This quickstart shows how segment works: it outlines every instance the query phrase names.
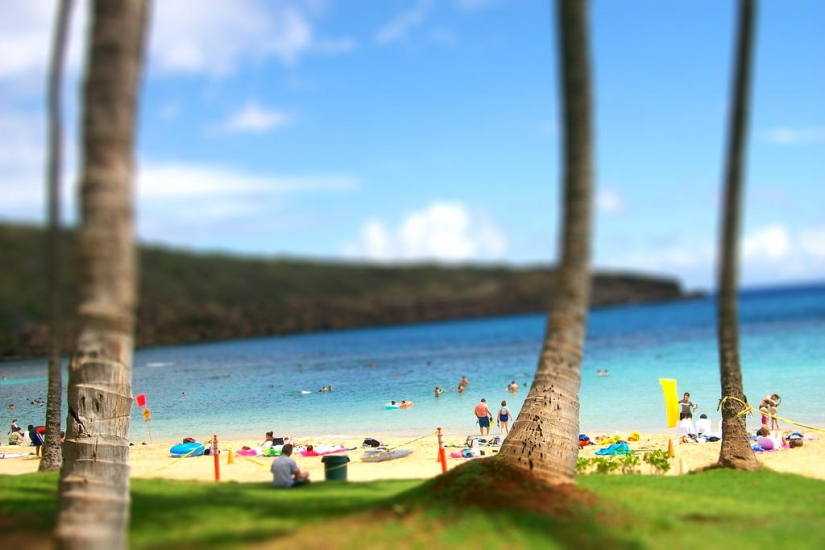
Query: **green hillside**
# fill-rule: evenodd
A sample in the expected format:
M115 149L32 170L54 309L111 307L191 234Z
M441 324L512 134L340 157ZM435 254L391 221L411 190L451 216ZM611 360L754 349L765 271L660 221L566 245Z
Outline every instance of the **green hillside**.
M247 258L222 254L197 254L142 245L139 250L140 280L137 337L138 347L176 344L291 333L546 311L550 303L553 273L549 268L518 269L498 267L420 265L393 267L274 258ZM30 226L0 225L0 359L45 355L46 347L46 317L45 230ZM598 274L594 281L593 306L645 301L673 300L685 297L676 280L619 274ZM62 234L64 287L62 295L65 318L70 321L75 301L75 279L74 234L68 231ZM71 341L72 327L69 322L62 340L68 351Z

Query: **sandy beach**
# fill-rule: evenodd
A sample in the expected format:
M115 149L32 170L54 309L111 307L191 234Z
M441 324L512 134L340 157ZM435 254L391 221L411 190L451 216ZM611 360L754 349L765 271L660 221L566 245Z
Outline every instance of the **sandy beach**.
M357 449L344 453L352 460L347 466L347 479L354 482L393 479L427 479L437 476L442 470L436 459L438 448L435 434L423 434L415 441L384 436L379 434L377 438L391 448L412 449L412 454L403 458L377 463L361 462L363 439L336 439L332 437L305 438L295 437L295 444L331 445ZM210 456L170 458L169 450L173 442L131 446L130 457L133 478L161 478L183 480L214 481L214 458ZM816 439L805 440L802 447L771 452L756 453L758 460L772 470L825 480L825 438L815 432L802 432ZM220 481L225 482L266 482L270 480L269 466L274 458L261 456L253 458L242 457L235 452L245 446L256 447L261 441L237 440L220 441ZM712 465L718 459L720 442L682 444L674 446L676 456L671 462L671 471L666 475L681 475ZM32 454L21 458L0 459L0 475L15 475L36 472L39 459ZM639 452L668 448L669 435L642 435L639 441L629 443L631 450ZM322 457L302 457L297 452L293 456L301 469L309 472L313 481L323 481L325 476ZM465 459L448 458L451 452L462 450L468 434L460 436L444 436L448 467L452 468L462 463ZM0 453L30 453L34 448L1 446ZM591 445L580 450L580 457L593 457L603 445ZM496 454L498 447L482 447L486 454ZM643 474L651 473L649 466L643 464L638 471ZM229 464L230 450L234 460Z

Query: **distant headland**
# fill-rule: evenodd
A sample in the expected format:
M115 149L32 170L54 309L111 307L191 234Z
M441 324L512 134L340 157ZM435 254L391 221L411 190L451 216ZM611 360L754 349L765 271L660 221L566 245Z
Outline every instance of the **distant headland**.
M554 268L426 264L388 266L278 258L252 258L221 254L205 254L139 245L139 304L137 314L136 343L138 347L160 346L277 335L517 314L546 312L552 302ZM47 355L47 287L45 269L45 230L32 226L0 224L0 248L3 252L3 266L0 270L0 359L12 359ZM692 298L675 279L624 273L595 273L591 303L594 307ZM61 339L65 351L70 350L76 281L74 232L65 230L61 235L63 250L61 267L64 277L62 310L67 323Z

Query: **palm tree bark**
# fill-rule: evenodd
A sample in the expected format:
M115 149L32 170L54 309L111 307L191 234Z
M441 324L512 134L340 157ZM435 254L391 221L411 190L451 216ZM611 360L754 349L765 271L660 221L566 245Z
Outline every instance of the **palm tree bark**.
M61 312L61 267L59 242L60 220L60 196L61 186L60 173L62 161L62 114L61 103L62 75L65 57L68 28L74 0L63 0L59 3L48 84L49 108L49 158L47 166L48 228L45 265L47 269L50 319L49 329L48 384L45 425L46 431L39 471L55 471L60 469L62 462L62 452L59 435L61 424L62 390L62 374L60 354L62 325Z
M731 115L725 177L724 217L721 238L721 252L719 276L718 315L718 334L720 365L722 428L722 443L718 462L720 466L738 469L755 470L760 466L751 448L746 429L743 383L739 352L737 283L741 204L749 103L749 87L754 37L755 5L754 0L739 0L739 24Z
M129 492L128 435L132 402L131 384L134 320L136 304L136 262L133 238L133 153L136 129L136 115L148 9L146 0L122 2L94 1L88 66L84 92L83 144L84 152L81 180L81 223L78 234L78 331L69 367L67 428L59 490L59 509L55 536L59 548L113 549L124 548L129 516Z
M564 160L564 182L562 232L562 260L556 274L554 294L542 350L535 378L520 413L502 447L501 454L521 468L531 470L533 474L551 484L574 483L578 450L579 416L579 389L591 283L590 270L592 159L591 94L587 12L589 3L584 0L558 0L557 8L561 80L561 108L564 118L563 156Z

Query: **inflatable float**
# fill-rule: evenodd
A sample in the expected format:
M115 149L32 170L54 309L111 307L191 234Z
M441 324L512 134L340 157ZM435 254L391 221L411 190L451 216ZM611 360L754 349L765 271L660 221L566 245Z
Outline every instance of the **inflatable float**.
M401 407L399 408L409 408L413 407L413 402L411 401L402 401L399 406Z
M660 383L663 389L665 404L667 418L668 428L675 428L679 420L679 409L677 387L676 379L659 379Z
M390 403L385 403L384 408L388 410L393 410L401 408L399 407L401 406L397 403L394 402Z
M204 444L197 442L191 442L187 443L182 443L174 445L170 449L171 456L176 458L187 457L200 456L204 454L206 448Z
M261 455L262 451L259 449L247 447L243 447L235 452L240 456L251 457L256 457Z
M390 451L379 451L367 452L361 459L362 462L381 462L406 457L413 453L413 449L397 449Z

